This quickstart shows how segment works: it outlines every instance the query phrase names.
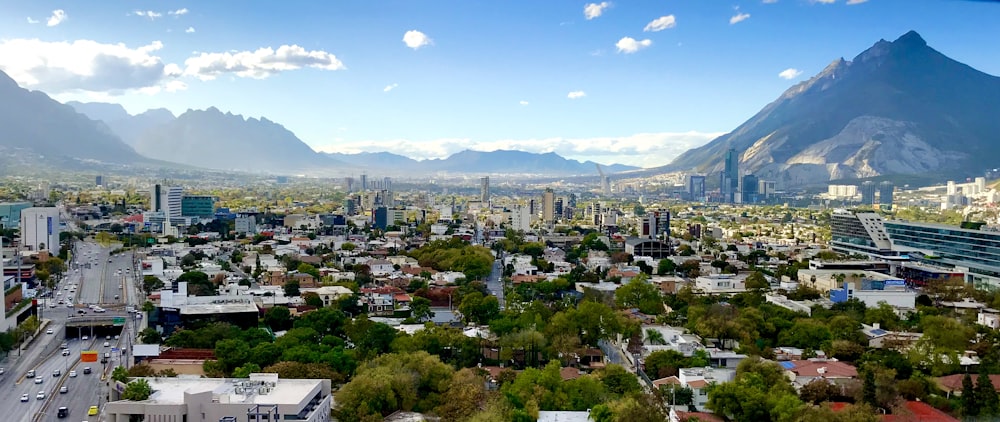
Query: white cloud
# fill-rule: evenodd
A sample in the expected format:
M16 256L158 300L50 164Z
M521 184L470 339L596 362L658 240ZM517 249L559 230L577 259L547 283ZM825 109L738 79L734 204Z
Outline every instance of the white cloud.
M522 101L519 101L519 105L524 106L525 106L529 105L529 102L524 100L520 100Z
M27 22L30 24L36 24L40 22L40 21L30 18L32 17L27 17Z
M126 91L152 88L166 84L180 90L180 85L170 83L180 73L176 65L166 64L154 53L164 47L160 41L154 41L148 45L131 48L122 43L114 44L105 44L90 40L78 40L70 42L49 42L36 39L9 39L0 41L0 68L25 88L44 90L51 94L70 92L99 92L120 94Z
M410 30L405 33L402 41L410 48L415 50L433 43L433 40L423 33L419 31L415 30Z
M47 22L47 26L51 27L56 26L68 19L68 16L63 9L56 9L58 10L53 10L52 15L48 18Z
M676 19L674 15L666 15L653 20L644 27L643 32L656 32L676 27Z
M398 86L397 82L392 84L388 85L383 89L383 92L389 92Z
M172 11L168 12L169 15L178 16L187 14L189 12L187 8L183 8Z
M751 15L748 13L737 13L737 14L731 17L729 21L731 25L744 21L750 18Z
M866 0L848 0L846 4L849 5L854 5L864 3L868 1Z
M259 49L255 51L246 51L215 53L203 53L185 60L184 75L197 77L202 80L211 80L222 74L231 73L237 76L262 79L280 72L308 67L327 70L340 70L346 67L333 54L320 50L308 51L298 45L282 45L276 50L269 47Z
M836 2L836 0L813 0L814 3L828 4L832 4Z
M788 80L794 79L798 77L802 74L802 71L794 68L789 68L777 74L779 77Z
M185 33L194 33L196 32L195 28L191 27L188 27L185 31Z
M577 90L579 91L572 91L568 93L567 98L572 99L577 99L582 98L586 96L585 92L581 90Z
M641 49L651 46L652 42L650 39L636 40L630 37L623 37L615 44L617 48L618 52L629 54L634 53Z
M157 12L148 10L144 11L140 10L134 12L134 14L141 17L145 17L151 20L155 20L157 18L162 17L162 13Z
M417 159L443 158L466 149L482 151L517 150L539 153L554 152L564 157L581 160L592 160L606 164L617 163L646 167L664 166L688 149L701 146L723 133L691 132L642 133L619 137L575 138L558 137L539 139L508 139L485 141L461 138L440 139L427 141L415 141L403 139L376 141L356 141L316 146L319 151L354 153L365 151L389 151Z
M600 3L590 3L585 5L584 9L584 13L585 19L590 20L594 19L601 16L607 8L608 8L613 4L609 2L602 2Z

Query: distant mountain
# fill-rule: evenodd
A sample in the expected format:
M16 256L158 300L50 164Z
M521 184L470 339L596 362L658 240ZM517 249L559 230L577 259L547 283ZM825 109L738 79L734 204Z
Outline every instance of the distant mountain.
M378 168L402 172L406 172L420 169L420 162L411 158L387 152L362 152L353 154L341 153L326 153L326 155L336 160L347 163L357 167L368 168Z
M542 154L511 150L483 151L463 150L444 159L435 159L418 161L404 156L385 152L351 154L335 153L327 153L331 157L359 167L378 169L383 171L402 172L418 171L428 173L440 172L451 173L486 174L524 174L557 176L564 175L597 175L597 169L592 161L581 162L564 158L555 153L546 153ZM636 167L615 164L607 166L602 165L602 170L607 174L638 169Z
M316 152L284 127L265 118L248 118L230 113L223 113L214 106L206 110L189 110L175 119L143 133L136 142L135 147L138 152L152 158L211 169L285 173L307 173L326 172L340 165L337 161Z
M732 132L722 136L701 147L687 151L659 171L688 171L715 173L722 169L725 152L732 147L741 153L740 172L750 171L762 178L773 180L786 187L818 184L832 180L899 174L935 174L975 173L1000 161L996 138L1000 130L1000 78L983 73L949 58L929 47L920 35L912 31L891 42L881 40L851 60L837 59L817 75L788 89L778 98Z
M0 70L0 148L33 151L43 156L56 156L113 163L132 163L143 159L135 151L100 123L92 120L68 106L55 101L42 92L23 89L5 73Z
M102 103L84 103L72 101L65 103L91 119L104 122L112 132L120 137L123 141L131 146L135 146L142 135L147 131L174 120L175 116L168 109L152 109L137 115L130 115L120 104Z

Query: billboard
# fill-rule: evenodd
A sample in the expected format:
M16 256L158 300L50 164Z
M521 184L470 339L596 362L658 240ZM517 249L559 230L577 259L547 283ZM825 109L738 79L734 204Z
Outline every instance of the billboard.
M53 233L53 221L52 217L47 217L47 233L50 237Z
M93 350L85 350L81 352L80 358L81 362L97 362L98 356L98 352Z

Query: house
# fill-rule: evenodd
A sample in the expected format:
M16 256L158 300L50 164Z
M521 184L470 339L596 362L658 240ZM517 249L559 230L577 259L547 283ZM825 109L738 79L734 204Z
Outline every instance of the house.
M862 331L868 339L868 346L874 348L882 348L891 349L899 351L905 351L922 337L923 333L917 333L893 331L889 331L881 328L879 323L875 323L871 325L862 324Z
M693 394L693 400L692 405L700 412L705 411L708 400L708 390L711 385L732 381L735 379L736 371L730 368L684 368L679 369L678 376L672 376L655 380L653 382L654 387L661 388L665 386L672 385L682 388L688 388L692 390Z
M381 259L376 259L368 262L371 274L374 277L385 277L390 275L395 269L393 265L389 260Z
M695 279L695 289L703 293L708 294L737 293L741 293L746 291L745 286L745 280L746 276L740 276L728 274L721 274L717 275L700 276Z
M916 401L908 401L903 404L901 411L895 414L889 415L884 415L881 419L885 422L959 422L959 419L951 416L939 410L924 402Z
M386 286L374 288L363 288L359 290L359 305L367 308L367 313L371 316L392 316L395 312L397 303L396 301L397 295L402 294L409 298L402 289Z
M324 306L330 306L342 298L350 296L354 294L350 289L342 286L324 286L315 290L315 293L323 300Z
M993 309L987 308L983 308L977 315L977 323L979 324L995 330L1000 329L1000 311Z
M589 411L539 411L537 422L591 422Z
M785 361L778 363L784 368L789 378L793 379L793 384L796 388L800 388L812 381L818 379L826 379L833 383L837 383L858 378L857 368L851 364L835 360L817 359L810 359L808 360L799 360Z

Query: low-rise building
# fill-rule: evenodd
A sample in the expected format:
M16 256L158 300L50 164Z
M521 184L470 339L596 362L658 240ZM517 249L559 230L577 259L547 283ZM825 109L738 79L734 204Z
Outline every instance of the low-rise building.
M327 379L280 379L277 374L250 374L249 379L238 379L179 377L165 377L145 378L154 392L147 400L139 401L116 400L107 403L103 410L103 420L110 422L127 422L137 416L146 420L165 421L214 422L229 417L236 417L238 421L245 417L254 420L293 420L307 422L329 422L333 399L331 392L331 381ZM124 385L118 384L112 393L119 397Z

